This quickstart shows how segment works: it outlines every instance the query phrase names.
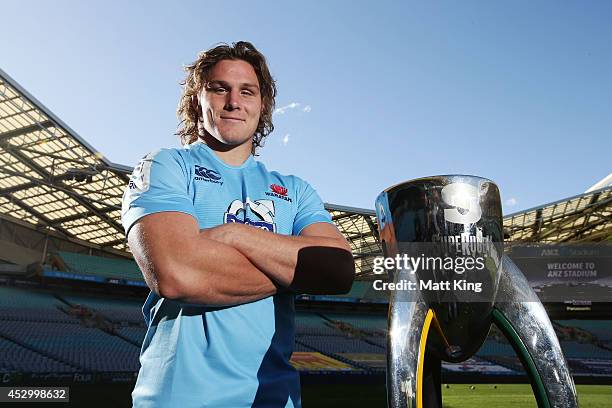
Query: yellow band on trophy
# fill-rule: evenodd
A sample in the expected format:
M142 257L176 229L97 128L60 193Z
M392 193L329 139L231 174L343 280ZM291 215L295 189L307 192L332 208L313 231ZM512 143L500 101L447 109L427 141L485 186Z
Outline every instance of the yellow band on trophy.
M416 389L417 397L417 408L423 408L423 373L424 365L425 351L428 335L428 333L434 313L433 310L429 309L426 316L421 334L419 349L418 361L417 374L417 385Z

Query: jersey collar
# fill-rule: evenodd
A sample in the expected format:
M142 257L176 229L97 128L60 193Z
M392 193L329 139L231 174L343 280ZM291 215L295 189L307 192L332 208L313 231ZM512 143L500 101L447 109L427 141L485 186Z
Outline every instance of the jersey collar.
M252 153L241 165L237 166L230 165L226 163L218 156L214 150L213 150L205 143L201 139L197 139L196 141L192 143L185 146L185 148L190 149L201 149L207 152L209 156L213 158L216 162L223 166L227 168L234 169L243 169L249 167L255 163Z

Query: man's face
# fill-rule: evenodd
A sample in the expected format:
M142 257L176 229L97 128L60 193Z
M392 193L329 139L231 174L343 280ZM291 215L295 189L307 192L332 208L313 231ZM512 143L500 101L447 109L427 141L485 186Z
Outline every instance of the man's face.
M258 79L253 68L248 62L241 60L222 60L214 65L208 76L207 81L200 95L200 102L204 128L209 134L223 144L234 146L253 141L252 137L258 125L262 107L262 102Z

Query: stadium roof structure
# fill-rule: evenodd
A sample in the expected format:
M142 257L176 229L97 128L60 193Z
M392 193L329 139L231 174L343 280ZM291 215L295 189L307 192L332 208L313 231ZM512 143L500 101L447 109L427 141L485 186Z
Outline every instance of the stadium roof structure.
M508 241L515 242L530 242L553 243L576 242L599 242L612 240L612 187L608 186L603 188L578 195L506 216L504 220L505 233L509 236Z
M365 278L373 274L373 261L376 256L382 255L382 248L379 242L378 235L378 231L375 211L331 204L325 204L325 208L330 212L333 221L346 238L351 246L356 268L357 276L361 278Z
M64 238L111 251L127 252L127 247L120 221L121 197L131 169L127 167L111 163L4 72L0 69L0 214L24 221L37 229L56 234Z
M612 187L612 172L605 177L586 190L587 193L592 191L601 189L605 187Z
M93 248L125 257L130 257L120 220L121 198L132 168L111 162L107 159L5 73L0 69L0 216L41 231ZM611 203L612 187L601 189L504 217L504 227L512 242L555 242L589 240L609 240L612 236ZM325 204L334 222L350 243L353 251L358 277L365 278L372 276L373 258L383 253L378 239L375 211L331 204Z

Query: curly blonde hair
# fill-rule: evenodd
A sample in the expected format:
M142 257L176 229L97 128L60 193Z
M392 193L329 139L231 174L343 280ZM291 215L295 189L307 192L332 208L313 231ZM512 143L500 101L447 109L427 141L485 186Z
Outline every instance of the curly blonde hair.
M275 107L275 98L277 93L275 81L270 74L265 58L250 42L241 41L230 44L222 43L208 50L201 52L193 63L186 66L187 77L180 83L183 87L183 92L178 105L177 114L180 120L179 128L176 134L180 137L182 144L191 144L199 138L198 125L200 115L198 98L202 89L206 84L208 75L216 63L222 60L243 60L247 62L253 67L259 82L262 101L262 110L257 128L253 136L253 155L256 148L263 146L264 138L273 131L272 115Z

